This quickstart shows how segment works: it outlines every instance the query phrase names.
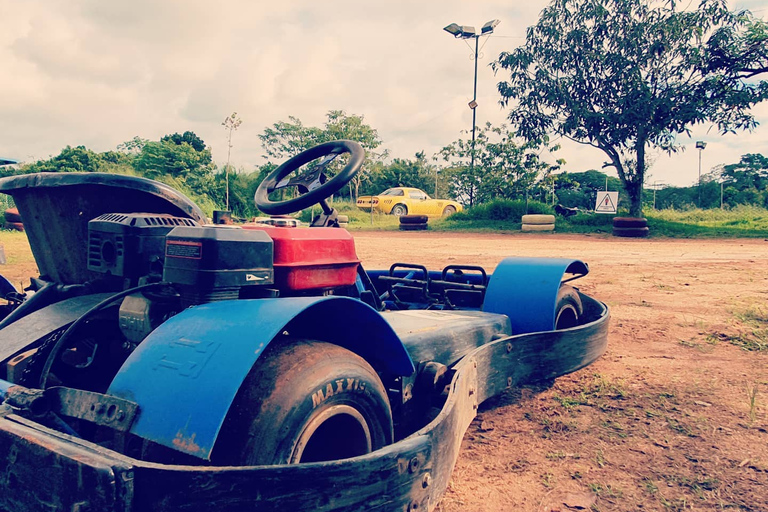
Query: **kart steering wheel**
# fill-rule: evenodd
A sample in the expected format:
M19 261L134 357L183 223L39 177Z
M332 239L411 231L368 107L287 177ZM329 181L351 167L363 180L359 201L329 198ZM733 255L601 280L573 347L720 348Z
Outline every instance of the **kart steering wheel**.
M338 140L317 145L289 159L269 174L260 184L254 196L256 206L263 212L270 215L282 215L302 210L322 201L337 192L359 172L365 157L363 148L356 142L349 140ZM324 172L329 164L338 156L345 153L350 153L348 164L335 176L328 179ZM294 198L282 201L271 201L268 196L273 191L296 186L300 195ZM289 179L287 177L304 165L319 158L323 159L301 174Z

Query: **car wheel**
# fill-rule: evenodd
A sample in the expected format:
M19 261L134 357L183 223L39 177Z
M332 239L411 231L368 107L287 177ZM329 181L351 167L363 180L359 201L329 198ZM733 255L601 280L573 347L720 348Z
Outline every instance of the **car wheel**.
M450 205L445 207L442 213L443 218L444 217L448 217L452 215L457 211L455 207Z
M212 454L214 463L228 465L254 465L328 461L363 455L391 443L393 439L392 415L386 390L373 368L358 355L340 346L318 341L298 340L269 346L256 363L241 387L222 428Z
M577 326L583 314L583 304L577 290L573 287L568 285L561 285L558 292L555 309L555 330L568 329Z
M401 204L397 204L392 208L391 213L392 215L397 216L407 215L408 211L407 207L405 205Z

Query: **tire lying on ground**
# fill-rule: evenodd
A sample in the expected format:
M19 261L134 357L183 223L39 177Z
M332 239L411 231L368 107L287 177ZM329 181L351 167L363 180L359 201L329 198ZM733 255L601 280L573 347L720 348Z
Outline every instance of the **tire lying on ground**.
M428 221L428 217L425 215L404 215L399 217L400 224L426 224Z
M17 208L13 206L12 208L6 209L4 213L4 217L6 222L17 223L22 223L22 220Z
M427 230L428 228L428 224L426 223L421 223L417 224L400 224L399 229L402 230L408 231L419 230Z
M522 224L527 225L547 225L555 223L555 216L546 214L528 214L522 216Z
M393 442L392 414L386 390L374 369L358 355L340 346L312 340L274 341L259 358L241 387L221 430L212 454L212 462L222 465L288 464L334 460L366 454Z
M647 227L647 218L622 217L613 217L613 227L624 228L642 228Z
M24 231L24 227L22 223L20 222L10 222L6 221L4 224L4 228L8 230Z
M556 225L553 224L522 224L521 230L525 232L542 231L553 231Z
M613 227L612 232L613 236L622 237L647 237L649 233L649 227Z

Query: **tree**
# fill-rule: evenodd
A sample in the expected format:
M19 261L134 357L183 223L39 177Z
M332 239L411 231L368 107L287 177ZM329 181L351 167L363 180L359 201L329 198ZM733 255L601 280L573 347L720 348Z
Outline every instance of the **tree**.
M366 158L361 171L350 186L355 188L354 193L350 190L350 197L356 194L362 182L370 179L369 170L373 167L372 163L380 161L386 156L386 152L377 154L374 150L382 144L376 130L364 122L364 116L350 115L340 110L331 110L326 115L326 120L322 128L304 126L300 119L289 115L288 121L278 121L264 131L259 137L268 158L272 158L281 161L288 159L318 144L334 140L345 139L357 141L366 151ZM339 163L335 162L328 167L331 172L337 167Z
M149 142L148 139L144 139L138 136L134 136L131 140L118 144L117 150L123 153L130 154L136 154L140 153L146 143Z
M66 146L60 154L47 160L41 160L27 166L22 166L22 172L26 173L43 172L94 172L99 171L104 162L102 156L88 149L84 146L75 146L77 147Z
M236 131L242 123L242 120L238 117L236 112L233 112L230 116L226 117L222 124L228 133L228 152L227 161L225 169L225 179L226 183L225 194L226 198L225 203L225 209L229 211L229 171L230 159L232 144L232 137L233 131Z
M509 118L523 137L535 141L552 132L603 151L623 182L630 199L630 215L642 216L642 187L647 168L646 157L648 149L656 148L669 152L681 150L675 135L688 132L693 124L708 122L716 124L722 133L754 128L756 122L748 109L768 97L768 82L753 79L768 70L768 30L765 23L746 12L729 12L725 0L701 0L697 10L678 11L675 1L635 0L555 0L542 11L538 24L528 29L525 46L501 54L492 67L509 71L509 78L498 85L503 105L513 106Z
M206 150L206 145L204 141L192 131L186 131L182 134L175 133L170 135L166 135L159 140L162 142L172 142L177 145L181 145L186 143L193 147L196 151L200 152ZM134 140L139 138L135 137Z
M453 197L466 197L470 206L496 199L507 199L524 196L534 183L556 168L542 161L539 156L541 146L546 144L546 136L539 141L526 142L515 138L505 125L495 127L487 122L485 127L480 128L477 132L474 148L471 140L460 139L443 148L440 153L444 160L451 163L453 184ZM469 164L473 149L475 154L475 165L473 170ZM553 146L550 150L557 150Z

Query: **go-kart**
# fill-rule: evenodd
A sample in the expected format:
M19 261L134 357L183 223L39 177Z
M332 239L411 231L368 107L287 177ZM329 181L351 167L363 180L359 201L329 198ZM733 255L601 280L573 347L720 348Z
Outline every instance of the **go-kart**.
M309 228L262 225L208 225L202 211L183 195L162 184L142 178L98 173L43 173L0 179L0 191L12 196L20 212L40 274L22 291L0 278L0 292L5 299L0 324L0 512L51 511L231 511L254 510L371 511L432 510L447 487L462 437L481 402L516 385L553 378L588 365L606 350L609 308L567 283L588 273L587 265L576 259L507 258L491 273L475 265L450 265L440 271L397 261L387 270L365 271L356 255L353 240L326 199L356 176L364 159L363 149L352 141L337 141L314 147L276 168L258 188L254 201L264 213L281 216L319 203L322 211ZM296 197L276 201L274 192L296 188ZM347 158L340 171L330 177L331 162Z

